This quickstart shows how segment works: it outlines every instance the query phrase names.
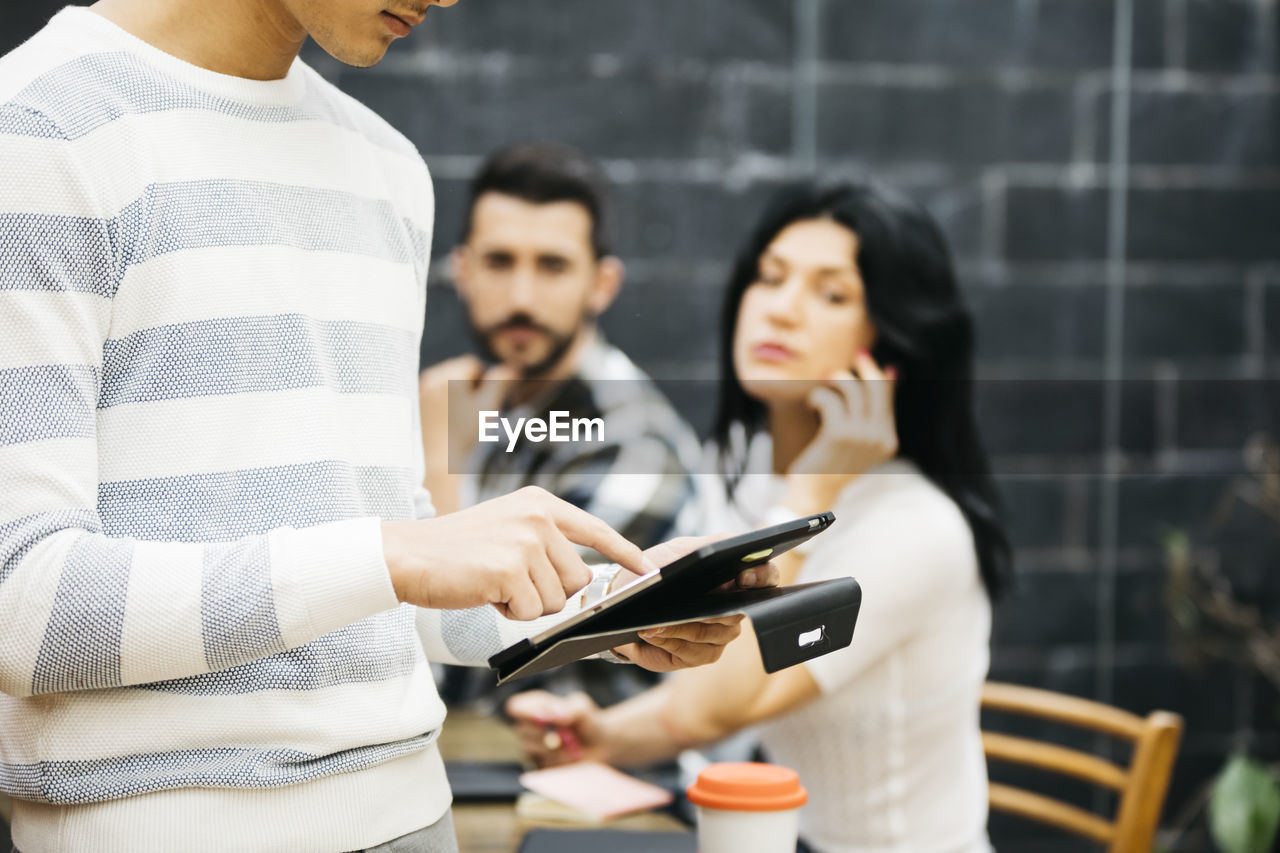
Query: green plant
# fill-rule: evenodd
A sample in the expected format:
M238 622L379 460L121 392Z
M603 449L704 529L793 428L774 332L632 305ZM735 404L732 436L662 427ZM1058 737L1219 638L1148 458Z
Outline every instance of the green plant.
M1242 754L1233 755L1214 782L1207 809L1210 831L1215 843L1226 853L1267 853L1271 850L1280 825L1280 786L1275 771Z
M1212 549L1197 549L1186 531L1172 529L1164 537L1166 565L1165 605L1171 627L1171 639L1176 656L1189 666L1200 667L1212 661L1226 662L1260 676L1280 691L1280 625L1267 618L1258 607L1239 599ZM1269 767L1240 752L1230 757L1221 771L1181 812L1161 847L1174 848L1203 809L1207 817L1207 829L1216 847L1224 853L1266 853L1273 849L1280 829L1280 767ZM1256 435L1246 444L1244 455L1249 474L1232 482L1215 514L1213 527L1221 530L1230 514L1242 503L1280 524L1280 447L1267 435Z

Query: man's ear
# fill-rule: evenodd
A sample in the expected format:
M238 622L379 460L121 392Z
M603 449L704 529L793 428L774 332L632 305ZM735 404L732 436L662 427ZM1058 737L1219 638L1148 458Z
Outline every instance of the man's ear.
M597 264L596 276L588 300L588 307L592 315L597 317L604 313L616 298L621 288L625 275L625 266L619 258L610 255L602 258Z
M461 299L465 300L467 286L470 279L470 254L465 244L459 244L452 249L449 255L450 277L455 291Z

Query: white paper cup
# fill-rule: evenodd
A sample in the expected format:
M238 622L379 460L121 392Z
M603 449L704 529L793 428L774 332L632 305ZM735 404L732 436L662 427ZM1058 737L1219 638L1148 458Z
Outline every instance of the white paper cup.
M781 766L750 762L730 762L708 765L687 791L688 798L697 808L699 853L794 853L798 835L799 809L807 800L807 794L794 771Z

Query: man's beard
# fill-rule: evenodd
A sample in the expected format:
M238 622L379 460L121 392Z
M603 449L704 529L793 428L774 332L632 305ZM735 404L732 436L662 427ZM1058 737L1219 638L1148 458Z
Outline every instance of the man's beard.
M546 336L551 342L551 347L547 355L536 363L520 368L521 379L536 379L546 374L558 363L573 344L586 319L580 319L574 327L564 334L538 323L530 315L521 313L513 315L500 323L482 329L469 320L468 326L472 339L484 360L494 364L503 363L502 359L493 347L492 340L504 330L519 328L532 329Z

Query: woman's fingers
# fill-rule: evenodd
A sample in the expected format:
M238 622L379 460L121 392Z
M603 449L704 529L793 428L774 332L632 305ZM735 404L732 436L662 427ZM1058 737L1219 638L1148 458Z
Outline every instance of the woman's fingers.
M643 642L617 647L613 651L640 667L653 672L668 672L712 663L719 659L726 645L741 635L742 614L734 615L664 627L641 632Z
M867 351L863 350L855 358L855 367L859 376L862 380L868 403L868 415L873 420L880 420L892 416L893 408L894 379L897 373L891 367L883 371Z
M860 420L866 418L870 413L870 397L867 383L861 374L850 370L843 370L833 374L828 378L828 382L839 391L845 400L846 408L853 420Z
M640 632L640 636L648 642L669 649L669 642L674 641L714 645L725 645L741 634L741 623L744 617L739 613L727 617L723 617L662 627Z
M820 385L810 391L808 397L809 404L818 411L822 428L828 430L838 429L850 419L849 406L844 395L834 388L827 385Z

